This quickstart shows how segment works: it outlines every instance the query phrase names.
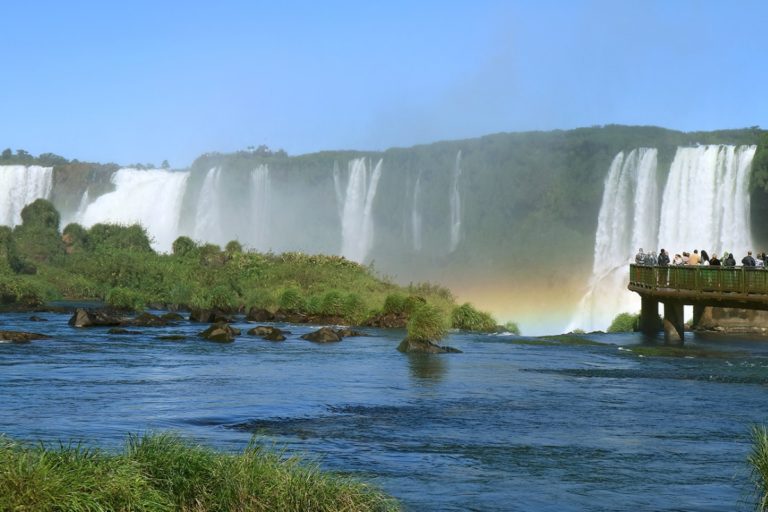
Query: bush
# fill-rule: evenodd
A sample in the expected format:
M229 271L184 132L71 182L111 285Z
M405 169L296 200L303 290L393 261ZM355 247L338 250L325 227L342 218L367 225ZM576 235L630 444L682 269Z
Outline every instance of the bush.
M638 331L639 326L639 314L621 313L615 317L608 329L607 332L611 333L630 332Z
M281 294L278 303L279 309L280 309L286 312L302 312L305 308L305 302L300 291L296 288L291 287L284 290Z
M172 254L175 256L184 257L194 255L198 252L198 247L196 243L190 238L186 236L180 236L173 242L172 247Z
M88 231L88 244L90 249L94 251L103 251L107 252L115 250L127 250L135 252L152 253L151 243L145 228L137 224L126 226L104 223L100 223L92 226Z
M225 248L225 252L230 255L233 254L242 253L243 249L242 244L236 240L232 240L226 244Z
M344 300L343 309L344 313L343 316L351 323L356 324L362 322L367 316L367 305L363 299L357 293L350 293Z
M341 293L336 290L330 290L323 295L321 307L321 314L328 316L332 316L339 317L344 315L344 299Z
M137 311L144 309L146 303L146 299L140 292L124 287L116 287L109 290L105 300L108 305L115 308Z
M406 302L406 298L403 294L395 293L387 296L382 309L382 313L387 314L392 314L397 315L401 314L405 312Z
M30 227L43 228L56 231L58 230L60 219L59 213L50 201L43 199L38 199L23 208L21 212L22 225L29 228Z
M62 239L69 251L84 250L88 247L88 231L81 225L77 223L69 223L64 229L62 233Z
M516 322L508 321L503 326L504 330L510 333L514 334L518 336L522 334L517 323Z
M768 429L764 426L754 426L751 433L752 441L752 450L748 457L748 462L751 467L751 477L756 489L757 498L757 511L768 511Z
M229 311L237 308L239 300L237 293L233 290L223 285L220 285L213 288L210 292L210 303L211 307L220 309L225 311Z
M455 307L451 314L451 323L453 328L470 331L487 332L493 332L496 328L496 322L490 314L477 310L469 303L464 303L463 305Z
M423 304L413 311L407 324L407 333L409 338L419 341L427 341L436 342L443 338L447 333L447 320L441 310L429 304Z

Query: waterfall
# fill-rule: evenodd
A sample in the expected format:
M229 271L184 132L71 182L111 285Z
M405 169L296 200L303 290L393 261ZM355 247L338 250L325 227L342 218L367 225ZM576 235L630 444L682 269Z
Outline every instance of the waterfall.
M41 198L49 199L52 187L53 167L13 165L0 166L0 225L14 226L21 223L21 211L23 207L37 199Z
M639 310L640 298L626 289L629 272L628 265L638 248L643 248L647 251L655 250L654 244L657 236L658 216L657 149L641 148L630 151L626 158L624 152L618 153L612 162L605 182L596 235L593 269L587 292L581 300L576 317L572 321L568 330L579 328L588 330L605 329L619 312Z
M750 229L750 204L748 188L752 160L757 146L738 146L708 145L678 149L671 165L662 203L662 212L658 242L659 246L679 252L706 249L711 255L713 251L721 256L723 251L734 252L738 262L748 251L754 249Z
M450 243L449 252L455 251L459 244L461 237L461 199L459 191L459 179L461 175L461 150L459 150L456 157L450 199Z
M619 312L638 312L640 306L639 296L626 290L628 279L628 265L639 248L657 251L663 247L671 254L703 249L721 256L723 251L735 252L737 261L753 247L750 226L750 203L748 187L752 161L756 146L704 145L678 148L670 167L659 210L656 180L656 149L642 149L631 151L626 160L621 152L613 160L605 183L596 236L593 270L588 291L580 303L578 313L568 328L605 329Z
M342 204L343 204L341 221L342 233L342 246L341 253L344 257L360 263L364 262L373 244L373 227L372 208L381 172L383 160L379 160L371 172L365 158L359 158L350 161L348 165L349 176ZM340 181L336 172L334 178L337 190L341 190Z
M411 222L413 246L414 252L420 252L422 248L422 217L420 212L421 192L421 171L416 180L413 192L411 218Z
M222 237L217 235L222 231L220 197L219 189L221 181L221 167L214 167L207 172L203 182L195 211L195 220L193 234L193 238L199 242L203 242L221 243L226 240Z
M253 226L253 230L250 238L254 248L261 250L268 248L269 242L270 213L271 203L270 205L271 193L269 170L267 165L262 164L252 171L251 176L251 185L252 197L250 198L252 210Z
M152 241L153 248L160 251L170 251L173 241L177 238L181 204L189 173L163 170L159 169L141 170L130 168L124 168L117 171L111 179L116 189L99 197L85 207L76 220L87 228L97 223L113 223L125 225L139 223L146 229Z

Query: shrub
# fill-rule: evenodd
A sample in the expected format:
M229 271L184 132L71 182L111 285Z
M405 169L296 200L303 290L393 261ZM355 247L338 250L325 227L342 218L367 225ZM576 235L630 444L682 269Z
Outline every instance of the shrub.
M491 332L495 330L496 326L496 322L490 314L477 310L469 303L464 303L463 305L455 307L451 314L451 321L452 327L463 330L485 332Z
M343 304L344 318L355 324L362 322L367 316L367 305L360 295L353 293L349 293L346 297Z
M273 292L263 288L254 288L246 290L244 301L247 306L252 307L256 307L271 310L277 306L277 301Z
M88 231L88 245L91 250L98 251L129 250L128 251L149 253L154 252L151 247L150 239L145 228L138 224L127 226L104 223L99 223L92 226Z
M145 297L139 292L135 290L123 287L115 287L110 289L105 299L107 304L115 308L132 310L136 311L141 310L145 307L146 301Z
M336 290L330 290L323 295L321 309L322 314L328 316L344 316L344 299L341 293Z
M64 229L62 233L62 239L69 251L82 250L86 249L88 245L88 231L81 225L77 223L69 223Z
M238 297L235 291L223 285L220 285L213 288L210 292L210 303L211 307L221 309L227 311L236 308L238 304Z
M60 218L59 213L50 201L43 199L38 199L23 208L21 212L22 225L26 227L32 227L43 228L57 231L59 226Z
M394 293L387 296L382 309L382 313L387 314L392 314L397 315L401 314L405 312L406 302L406 297L399 293Z
M764 426L754 426L751 431L752 443L752 450L748 457L748 462L751 467L751 477L756 489L757 499L757 510L762 511L768 510L768 429Z
M611 333L628 332L638 331L639 322L639 314L621 313L615 317L608 329L607 332Z
M243 253L243 248L240 242L236 240L232 240L226 244L225 249L225 253L230 254Z
M287 312L299 312L304 310L305 306L305 302L300 291L296 288L292 287L284 290L281 294L278 303L280 309Z
M407 324L407 333L409 338L420 341L438 341L444 337L447 333L447 320L443 312L433 305L427 304L423 304L413 311Z
M197 253L198 247L196 243L190 238L186 236L180 236L173 242L172 247L172 254L175 256L184 257L193 255Z
M521 335L521 332L517 323L512 321L508 321L503 325L504 330L510 333L517 335Z

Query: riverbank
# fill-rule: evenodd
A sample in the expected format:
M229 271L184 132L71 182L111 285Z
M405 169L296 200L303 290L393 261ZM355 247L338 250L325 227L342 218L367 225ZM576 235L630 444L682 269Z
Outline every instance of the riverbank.
M254 439L241 453L233 454L213 450L173 434L165 433L129 437L122 451L114 453L67 443L54 447L19 443L7 438L0 438L0 510L125 510L154 512L175 511L314 511L395 511L400 509L397 501L373 487L339 474L320 471L317 466L263 447Z

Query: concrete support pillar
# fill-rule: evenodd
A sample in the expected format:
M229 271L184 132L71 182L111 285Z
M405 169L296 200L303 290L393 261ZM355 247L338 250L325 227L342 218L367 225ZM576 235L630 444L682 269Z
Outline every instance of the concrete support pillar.
M641 297L641 310L639 322L639 328L642 333L649 336L655 336L660 329L658 314L658 300L651 298Z
M705 309L705 305L694 304L693 308L693 312L692 327L694 328L698 327L704 314Z
M669 300L664 302L664 327L665 343L671 345L682 345L684 341L684 304L680 301Z

